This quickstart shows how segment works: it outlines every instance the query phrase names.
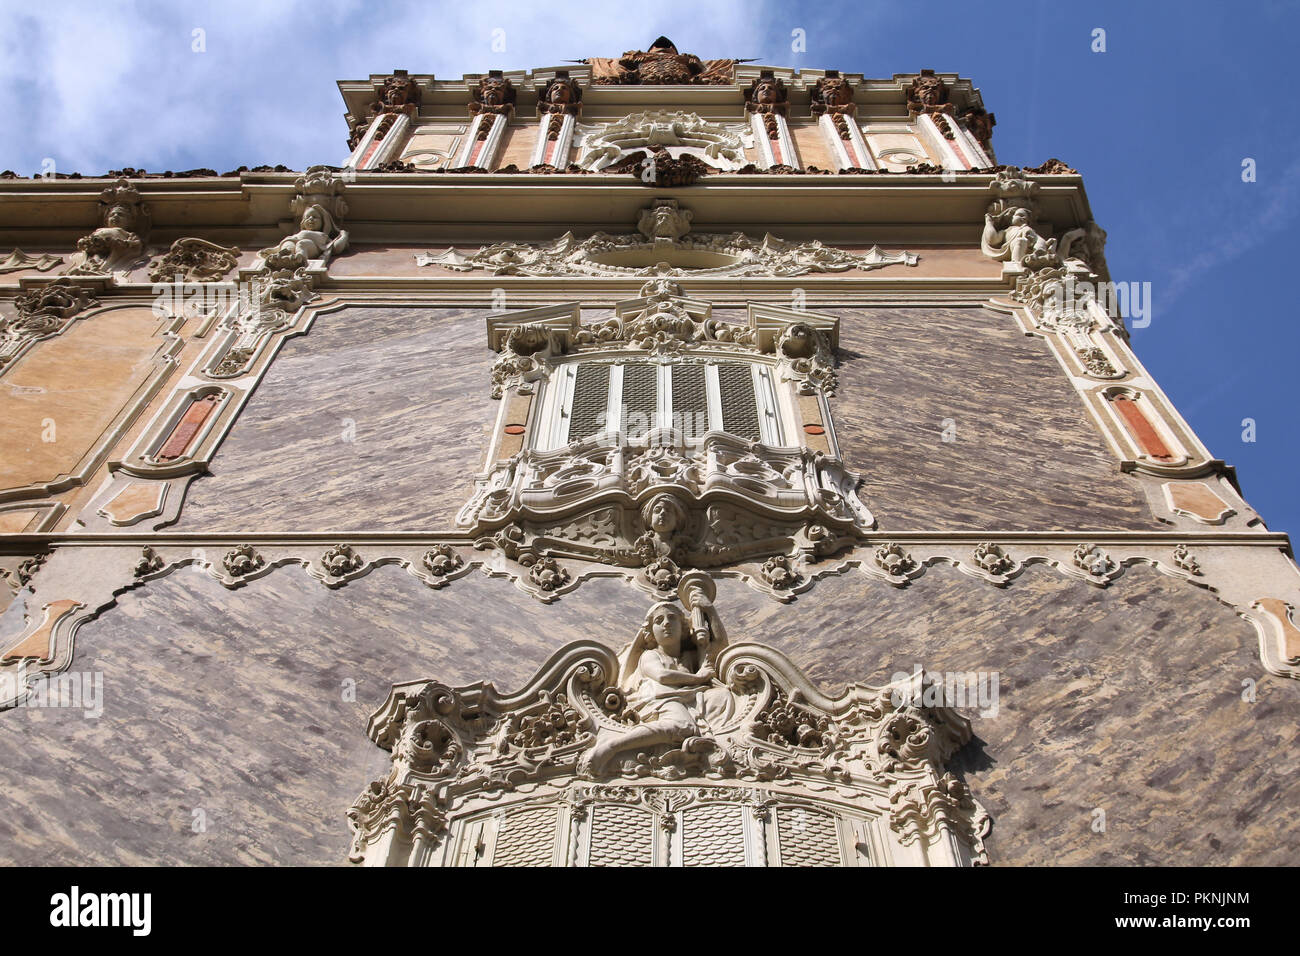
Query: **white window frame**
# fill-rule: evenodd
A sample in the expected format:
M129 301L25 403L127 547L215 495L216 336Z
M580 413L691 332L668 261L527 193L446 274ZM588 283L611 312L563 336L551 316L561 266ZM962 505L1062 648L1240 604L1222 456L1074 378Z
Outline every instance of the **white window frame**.
M748 365L752 374L760 443L783 448L788 430L785 419L789 411L789 400L778 387L774 365L743 358L728 356L703 358L699 362L681 363L648 363L656 366L656 400L655 427L665 429L673 426L672 387L672 369L680 364L700 364L704 366L708 421L708 431L724 432L720 382L718 368L723 362ZM605 434L618 430L621 425L623 370L627 364L645 364L647 360L640 357L622 357L613 359L579 358L557 364L541 395L542 412L539 450L553 450L567 445L578 366L585 363L607 364L609 368ZM699 445L701 438L686 439L688 446Z

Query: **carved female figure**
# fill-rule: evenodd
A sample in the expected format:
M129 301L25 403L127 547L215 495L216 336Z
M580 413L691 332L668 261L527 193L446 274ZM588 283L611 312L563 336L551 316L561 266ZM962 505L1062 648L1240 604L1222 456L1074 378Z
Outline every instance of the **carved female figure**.
M108 274L118 270L130 268L140 256L144 246L143 241L136 231L139 217L136 206L128 202L112 202L107 208L104 214L102 226L76 243L79 253L66 275L87 275Z
M1033 227L1031 213L1026 207L1015 207L1011 213L1008 225L1000 229L998 222L1005 217L1006 213L986 215L986 224L983 237L983 247L986 254L997 260L1032 266L1052 264L1057 258L1056 240L1043 238Z
M620 656L620 686L626 697L629 710L639 721L621 733L602 730L585 763L591 773L600 773L615 754L634 748L679 743L699 734L710 724L719 725L730 717L735 707L732 693L717 680L713 662L718 648L709 638L707 630L693 630L683 609L673 602L659 602L651 607L634 641Z
M659 558L672 558L678 550L677 541L686 530L689 518L686 508L675 496L666 493L655 496L642 507L641 516L646 530L634 543L634 547L641 555L646 565Z

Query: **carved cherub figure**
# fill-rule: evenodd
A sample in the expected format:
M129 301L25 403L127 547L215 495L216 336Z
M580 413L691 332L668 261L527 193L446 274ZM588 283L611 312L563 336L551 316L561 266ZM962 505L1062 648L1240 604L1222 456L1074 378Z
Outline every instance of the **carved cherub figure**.
M348 231L338 229L331 214L321 204L312 204L306 208L300 222L300 230L282 239L277 246L262 251L263 259L273 268L298 268L304 266L312 259L328 258L347 249L348 241Z

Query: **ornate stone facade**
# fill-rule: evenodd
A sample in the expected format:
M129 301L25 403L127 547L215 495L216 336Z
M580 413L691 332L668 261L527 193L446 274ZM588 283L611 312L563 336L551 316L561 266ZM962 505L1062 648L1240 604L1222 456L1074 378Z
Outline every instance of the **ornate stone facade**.
M662 36L643 49L532 72L500 69L449 80L399 70L341 83L351 140L346 165L188 176L183 189L129 169L113 179L0 181L11 229L0 242L0 740L7 742L0 810L29 830L1 856L8 862L363 863L367 865L949 865L1046 863L1285 863L1296 833L1285 730L1300 719L1300 581L1286 536L1271 532L1140 363L1106 288L1105 232L1090 219L1081 177L1058 159L1033 167L996 165L992 115L969 80L929 70L885 79L684 54ZM110 675L100 718L49 705L50 689L95 673ZM203 840L177 840L199 804L227 815ZM67 773L65 740L83 748L86 774ZM1112 837L1089 830L1095 807L1112 809ZM1246 682L1267 706L1236 701Z

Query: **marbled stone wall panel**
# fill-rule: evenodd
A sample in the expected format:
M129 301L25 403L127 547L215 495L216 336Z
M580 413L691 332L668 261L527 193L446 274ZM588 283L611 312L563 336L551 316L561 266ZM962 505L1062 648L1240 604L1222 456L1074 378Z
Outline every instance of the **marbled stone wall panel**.
M1293 770L1300 741L1300 685L1262 671L1255 630L1207 592L1139 565L1103 590L1036 565L1002 591L950 567L934 567L905 590L855 573L823 580L790 606L777 605L735 581L722 582L717 601L731 640L757 639L782 649L825 689L840 691L849 680L880 686L920 665L930 672L998 672L1000 705L996 716L980 716L974 705L960 709L972 722L975 737L951 764L994 818L987 849L995 865L1280 865L1292 863L1300 829L1293 809L1300 801L1300 779ZM1097 807L1106 811L1106 832L1091 830ZM1245 680L1256 681L1256 702L1242 700Z
M494 355L487 347L483 311L353 307L318 316L308 334L287 341L212 461L210 477L202 477L191 486L176 529L184 531L256 530L273 531L446 530L470 495L473 474L480 470L497 409L490 395L490 368Z
M103 716L92 720L76 709L15 708L0 714L0 861L11 864L342 864L348 849L347 809L368 782L386 771L389 757L365 735L366 719L395 682L435 676L454 685L491 679L503 692L517 690L561 645L580 638L635 634L647 601L625 583L605 580L583 586L584 599L547 607L505 581L476 573L436 592L395 567L383 567L339 590L329 590L298 568L283 568L232 593L205 575L183 569L120 597L118 605L79 630L73 672L103 674ZM192 831L197 808L206 815L206 832ZM344 699L344 680L356 681L355 703Z
M88 720L75 710L18 708L0 716L0 858L9 863L342 863L347 850L346 808L388 760L364 735L365 720L393 682L432 677L455 685L488 679L506 693L519 688L554 651L572 639L597 639L618 650L633 636L651 600L624 582L598 579L546 607L500 579L474 574L433 592L397 568L385 567L334 592L295 568L284 568L231 593L204 575L183 570L121 596L118 606L80 629L74 672L104 674L104 716ZM717 602L731 641L758 640L780 648L828 691L854 680L879 685L919 664L932 672L997 672L999 712L984 717L967 705L976 738L951 763L995 819L988 850L995 864L1278 864L1288 862L1300 830L1290 810L1300 797L1291 757L1300 741L1300 687L1261 672L1254 631L1207 592L1141 567L1130 569L1108 589L1097 589L1040 566L1031 568L1003 591L946 566L933 568L905 590L853 573L824 579L790 605L781 605L733 580L721 581ZM1106 833L1091 831L1095 808L1106 810ZM1245 679L1258 681L1256 702L1241 699ZM191 831L195 808L207 814L207 832ZM343 699L344 680L357 680L355 703Z
M1079 396L1043 340L1021 333L1012 317L977 308L949 309L833 310L840 315L839 389L831 407L842 455L865 479L859 491L884 530L1126 530L1159 528L1135 479L1123 475ZM943 441L946 427L954 440Z

